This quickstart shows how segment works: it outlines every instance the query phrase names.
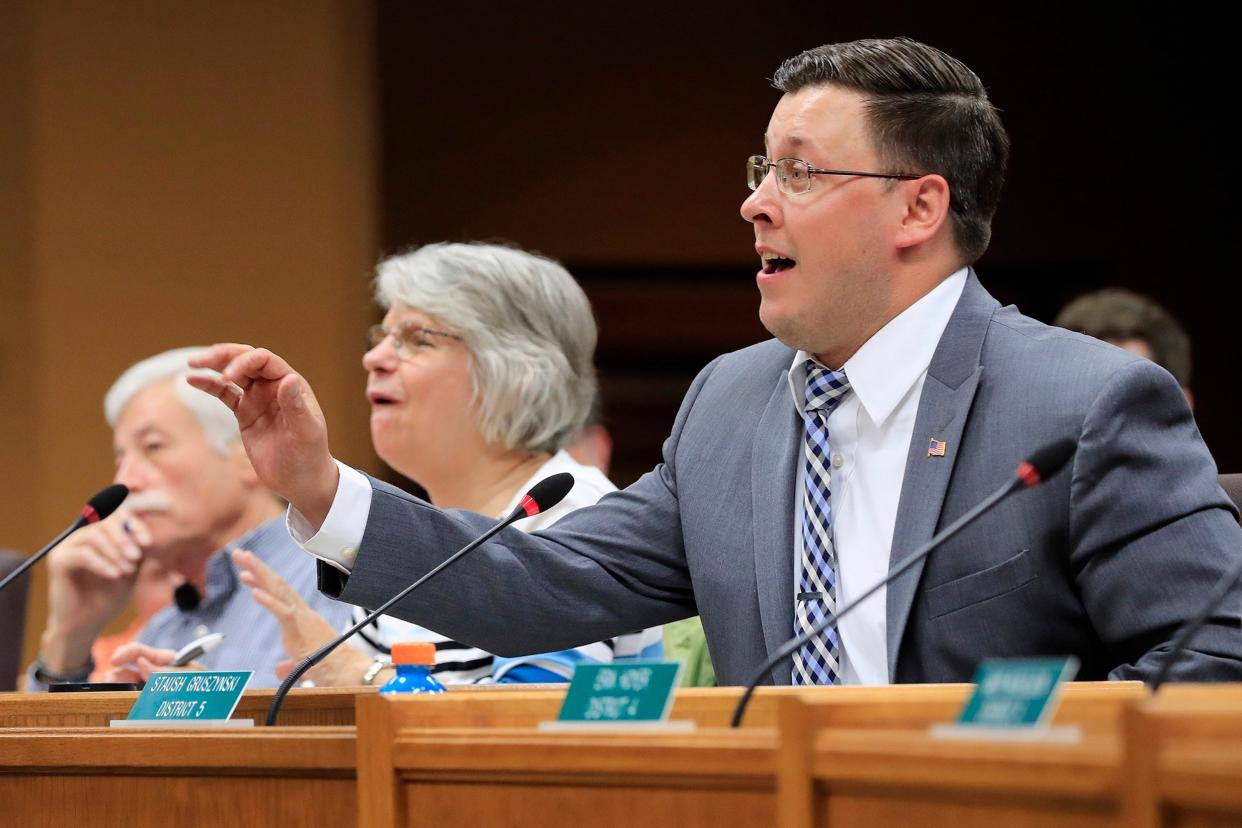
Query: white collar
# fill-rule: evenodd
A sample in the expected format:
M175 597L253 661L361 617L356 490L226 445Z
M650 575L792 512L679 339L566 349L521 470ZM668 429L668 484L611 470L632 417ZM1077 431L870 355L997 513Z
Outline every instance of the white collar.
M968 270L964 267L952 274L876 332L842 367L859 402L874 424L881 426L928 367L945 329L965 287ZM790 387L796 409L801 412L803 408L807 361L815 359L809 352L799 350L789 372Z

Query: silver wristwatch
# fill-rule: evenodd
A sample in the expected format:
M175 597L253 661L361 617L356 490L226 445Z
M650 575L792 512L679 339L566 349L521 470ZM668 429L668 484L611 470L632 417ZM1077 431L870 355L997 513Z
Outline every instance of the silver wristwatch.
M364 672L361 681L363 685L368 686L372 685L380 672L386 667L390 666L390 663L384 656L376 656Z

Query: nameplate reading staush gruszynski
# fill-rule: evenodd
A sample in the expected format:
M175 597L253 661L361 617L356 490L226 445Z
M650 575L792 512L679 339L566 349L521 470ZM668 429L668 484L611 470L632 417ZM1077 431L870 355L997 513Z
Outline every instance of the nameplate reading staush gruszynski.
M249 671L231 672L159 672L152 674L128 715L126 722L140 722L156 724L175 723L190 725L200 722L228 721L253 673Z

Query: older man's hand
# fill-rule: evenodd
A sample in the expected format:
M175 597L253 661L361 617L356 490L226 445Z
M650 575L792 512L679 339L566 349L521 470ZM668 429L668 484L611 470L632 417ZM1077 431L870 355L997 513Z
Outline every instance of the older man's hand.
M219 373L212 375L191 375L188 380L191 385L222 400L236 415L245 449L260 480L270 489L286 498L317 531L335 498L339 474L329 451L325 419L310 386L285 360L269 351L241 344L217 344L190 360L190 367L211 369Z
M93 643L107 623L119 614L133 591L144 546L150 543L150 534L142 519L122 508L106 519L75 531L48 556L49 590L48 622L42 637L40 658L45 667L55 673L70 671L88 663Z

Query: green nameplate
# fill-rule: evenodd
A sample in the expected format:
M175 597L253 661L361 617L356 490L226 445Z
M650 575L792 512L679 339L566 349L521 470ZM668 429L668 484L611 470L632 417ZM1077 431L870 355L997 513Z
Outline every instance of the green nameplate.
M199 672L177 671L153 673L129 713L127 721L192 724L197 722L229 720L253 673L249 671L225 672Z
M1049 724L1063 685L1076 674L1079 664L1076 657L1046 658L991 660L980 663L974 678L976 688L959 717L958 725L1002 728L1031 728Z
M558 722L601 723L637 723L664 722L667 718L682 666L682 662L630 662L621 664L578 664L558 717Z

